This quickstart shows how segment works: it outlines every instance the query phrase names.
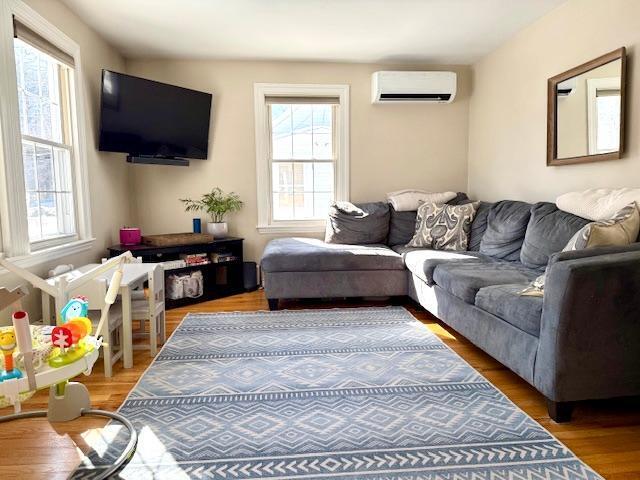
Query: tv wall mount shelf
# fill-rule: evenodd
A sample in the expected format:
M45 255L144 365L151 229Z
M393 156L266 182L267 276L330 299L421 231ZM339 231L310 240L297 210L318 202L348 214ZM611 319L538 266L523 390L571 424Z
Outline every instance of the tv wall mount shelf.
M183 166L189 166L190 162L188 159L172 157L155 156L137 155L127 155L126 160L128 163L139 164L158 164L162 165Z

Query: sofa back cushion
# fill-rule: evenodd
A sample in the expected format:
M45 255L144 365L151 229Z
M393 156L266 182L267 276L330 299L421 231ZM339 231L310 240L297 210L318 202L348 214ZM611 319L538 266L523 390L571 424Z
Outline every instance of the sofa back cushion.
M546 266L551 255L562 250L575 233L585 226L589 221L585 219L558 209L555 204L546 202L535 203L531 208L531 215L520 254L520 261L525 265L531 268L541 268Z
M492 203L484 202L480 202L473 221L471 225L471 228L469 236L469 240L468 251L474 251L478 252L480 249L480 244L486 230L487 226L488 215L493 205Z
M390 218L387 244L391 246L402 245L409 243L415 234L416 226L417 211L397 211L389 204ZM460 205L470 202L468 196L462 192L458 192L456 197L445 203L451 205Z
M325 242L339 244L377 244L386 242L389 228L389 205L384 202L378 202L354 204L347 202L336 202L329 209L328 220L326 224Z
M486 230L482 238L479 251L484 254L492 257L509 261L518 261L520 258L520 251L530 217L531 204L525 202L505 200L496 203L490 208L487 219L487 225Z

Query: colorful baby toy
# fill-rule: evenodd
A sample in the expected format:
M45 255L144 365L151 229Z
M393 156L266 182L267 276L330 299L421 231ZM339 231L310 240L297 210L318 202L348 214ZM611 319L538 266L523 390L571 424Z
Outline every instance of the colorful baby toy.
M15 308L12 315L13 327L0 327L0 352L3 356L4 369L0 369L0 407L13 404L15 414L0 416L0 423L35 417L46 417L52 422L70 421L84 415L97 415L121 422L129 432L129 440L118 458L96 476L96 480L109 478L130 459L137 442L137 432L131 423L119 413L92 409L88 390L82 383L71 380L83 373L88 375L98 358L100 347L104 345L101 334L111 307L115 300L121 283L124 264L132 260L131 252L127 252L71 279L57 277L51 282L47 282L31 272L8 261L0 253L0 265L54 298L59 314L58 325L52 328L29 325L29 316L17 306L17 301L24 293L19 294L0 288L0 310L10 307ZM69 297L69 292L76 291L89 281L102 277L109 272L113 272L100 314L100 320L95 330L87 316L89 307L86 297ZM49 389L48 409L20 413L20 404L36 391L45 388Z

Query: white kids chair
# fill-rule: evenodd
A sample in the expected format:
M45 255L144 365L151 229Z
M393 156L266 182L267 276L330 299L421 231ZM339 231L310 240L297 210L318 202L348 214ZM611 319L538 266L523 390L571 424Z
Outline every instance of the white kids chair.
M112 366L123 356L122 340L123 336L123 326L122 307L121 302L117 301L113 303L104 322L103 329L103 335L106 339L106 346L104 343L102 351L104 363L104 371L105 377L112 377ZM106 279L93 279L88 282L82 287L73 293L76 295L82 295L87 299L89 311L88 317L90 318L95 329L100 319L100 313L105 307L105 299L108 288Z
M140 291L132 296L132 319L140 321L140 326L139 331L133 336L137 337L146 336L146 322L149 321L149 346L143 345L134 345L134 348L149 348L151 357L157 355L158 343L164 344L166 337L164 269L159 263L154 268L148 275L148 295L145 296L144 291Z

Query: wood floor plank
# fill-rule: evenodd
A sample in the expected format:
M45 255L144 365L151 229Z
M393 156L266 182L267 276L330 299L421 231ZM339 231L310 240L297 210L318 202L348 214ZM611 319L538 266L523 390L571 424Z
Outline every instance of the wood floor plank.
M444 325L413 302L406 300L405 307L515 403L568 446L575 454L608 479L617 480L640 479L640 398L609 401L587 402L578 404L572 421L567 424L557 424L548 417L544 398L536 390L515 374L473 345L456 332ZM66 478L74 469L80 454L78 449L86 451L88 433L103 426L106 422L100 418L82 418L71 422L52 425L43 418L0 424L0 479L49 479ZM97 363L91 376L78 378L89 388L93 407L108 410L117 410L151 361L148 351L134 349L134 368L126 370L118 363L114 368L112 379L104 377L101 361ZM262 290L167 311L167 330L170 334L188 312L210 312L269 310ZM291 309L314 308L356 307L365 305L378 306L388 305L388 302L361 302L350 300L342 302L282 302L282 307ZM48 392L43 391L38 393L23 406L26 411L46 408ZM2 408L0 415L8 414L12 410Z

